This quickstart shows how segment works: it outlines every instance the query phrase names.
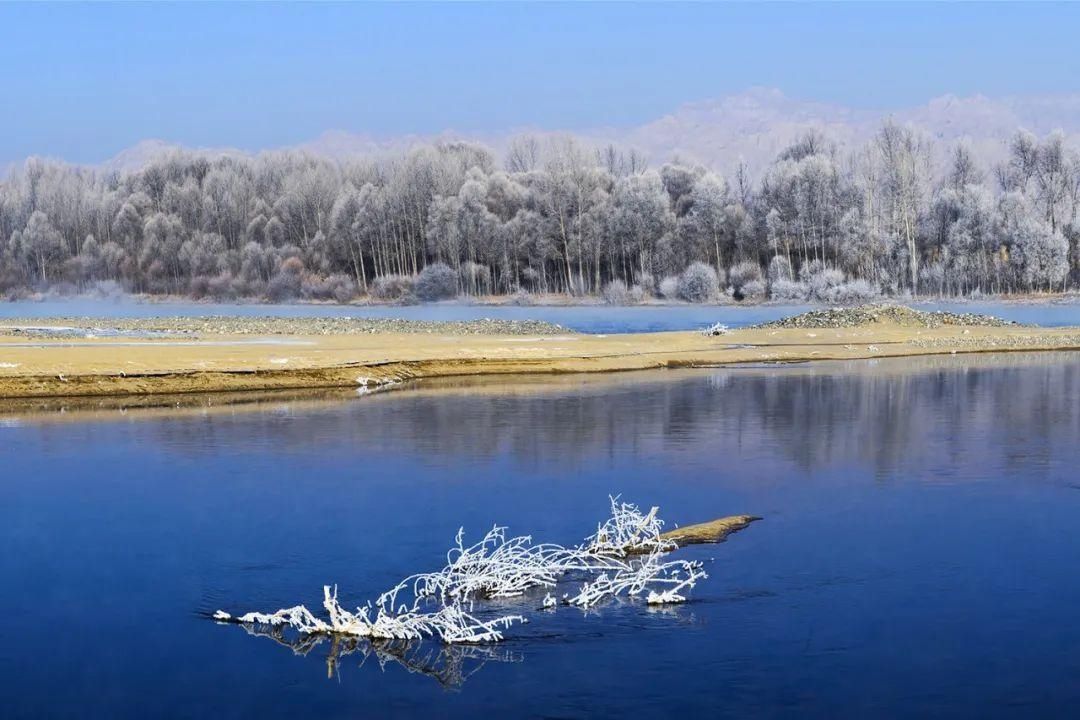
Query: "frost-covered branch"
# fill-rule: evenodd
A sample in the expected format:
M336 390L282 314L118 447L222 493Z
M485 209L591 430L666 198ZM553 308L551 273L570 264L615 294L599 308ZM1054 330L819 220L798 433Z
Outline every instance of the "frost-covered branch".
M700 563L681 560L662 562L664 551L656 549L647 555L628 559L624 566L613 572L603 572L591 582L586 582L576 595L566 597L566 602L571 605L587 608L609 598L621 595L636 597L646 592L649 604L675 603L685 601L679 590L693 587L697 580L707 577Z
M718 336L730 334L730 328L725 324L719 322L701 330L702 334L706 336Z
M566 572L581 565L576 550L549 543L533 545L531 536L523 536L507 539L505 527L496 526L478 543L465 547L463 530L459 530L455 540L456 545L448 554L446 566L437 572L419 574L406 579L417 599L434 598L465 600L512 598L524 595L527 591L540 587L553 587ZM400 587L379 598L380 604L392 601Z
M250 625L287 626L301 634L324 634L386 640L419 640L429 637L435 637L447 643L473 643L496 642L502 639L502 630L517 622L524 622L524 618L515 614L482 622L465 611L457 600L430 612L402 607L397 613L384 607L363 606L351 613L338 603L337 587L324 586L324 608L329 616L329 623L317 618L303 605L268 614L253 612L236 617L219 610L214 615L215 620Z
M465 545L463 530L459 530L445 566L437 571L409 576L372 602L351 611L340 604L336 587L324 586L323 606L327 619L321 619L302 605L267 613L251 612L235 617L221 610L214 614L216 620L275 630L288 628L303 636L315 635L374 640L413 641L435 638L446 644L499 642L505 629L527 620L521 615L511 614L483 620L472 614L476 602L521 598L536 590L546 590L542 606L548 610L558 605L550 591L561 584L582 580L577 591L563 593L563 603L585 609L615 596L645 597L649 604L684 602L684 593L706 576L699 563L663 559L677 544L660 536L663 525L655 506L645 515L637 507L611 496L611 516L580 546L567 547L552 543L533 544L530 536L507 537L506 527L495 526L477 544Z
M675 543L660 538L664 522L657 517L659 507L652 507L648 514L643 515L637 506L629 503L619 503L619 496L609 498L611 505L611 517L599 526L596 534L586 538L586 548L592 553L622 555L656 551L669 552L675 549Z

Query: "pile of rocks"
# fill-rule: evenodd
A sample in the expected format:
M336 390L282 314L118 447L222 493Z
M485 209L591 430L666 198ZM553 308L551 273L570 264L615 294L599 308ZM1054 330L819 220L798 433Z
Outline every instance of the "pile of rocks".
M906 327L935 328L946 326L985 327L998 327L1013 326L1017 323L992 316L973 313L956 313L941 311L922 311L899 305L874 304L855 307L824 308L754 326L758 329L826 329L850 328L885 322L889 322Z
M213 335L322 335L392 333L471 335L530 335L549 336L570 334L574 332L556 324L534 320L518 320L480 319L464 321L433 321L392 318L306 317L260 317L216 316L208 317L135 318L39 318L24 320L13 319L0 322L0 334L32 337L121 336L163 337Z

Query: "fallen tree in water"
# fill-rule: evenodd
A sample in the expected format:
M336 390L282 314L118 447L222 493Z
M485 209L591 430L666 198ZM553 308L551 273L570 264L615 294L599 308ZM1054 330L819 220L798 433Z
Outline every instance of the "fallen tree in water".
M679 527L660 534L659 539L663 541L668 541L680 546L723 542L731 534L747 527L750 523L763 519L757 516L745 515L737 515L717 519L712 521Z
M374 601L351 612L340 605L336 587L323 586L324 619L301 605L269 613L251 612L237 616L220 610L213 614L215 620L240 624L250 628L290 629L300 635L407 641L435 638L446 644L498 642L507 628L528 621L522 614L507 614L484 620L475 609L483 601L525 597L534 592L547 591L542 605L547 611L561 604L585 609L616 596L642 598L651 605L683 602L697 582L708 577L699 562L665 559L681 543L701 542L702 533L686 533L688 527L665 534L655 506L645 515L636 506L611 497L611 515L583 544L571 547L550 543L533 544L531 536L507 537L505 528L496 526L479 542L466 547L461 529L442 570L409 576ZM710 523L713 538L722 526L724 536L744 527L755 518L739 516ZM556 600L550 591L577 579L582 585Z

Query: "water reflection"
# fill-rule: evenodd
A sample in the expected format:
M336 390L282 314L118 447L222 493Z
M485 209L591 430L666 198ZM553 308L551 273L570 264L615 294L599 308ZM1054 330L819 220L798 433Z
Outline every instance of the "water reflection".
M393 392L345 401L341 393L248 397L246 405L230 405L228 396L190 397L177 406L170 400L154 410L107 407L109 401L93 400L88 410L71 401L44 401L16 407L0 405L0 419L8 423L91 418L137 420L144 413L189 415L192 421L152 424L150 433L163 448L199 455L221 452L235 436L220 416L243 418L251 441L281 450L301 451L346 441L365 454L421 454L435 459L510 457L520 469L557 471L620 451L656 457L739 457L772 466L783 460L809 471L855 463L886 474L903 465L910 471L977 454L1006 466L1046 467L1055 447L1080 437L1080 353L1035 353L968 357L957 356L762 367L505 380L461 379L419 383Z
M327 645L325 660L328 679L340 679L343 662L350 657L359 659L358 668L364 669L370 660L383 672L391 665L398 666L410 673L434 679L443 689L457 690L473 675L489 663L515 663L523 661L522 655L504 647L489 645L438 645L428 641L386 640L373 640L314 634L298 635L278 626L243 624L243 628L250 636L267 638L279 645L291 649L295 655L306 657L315 649Z

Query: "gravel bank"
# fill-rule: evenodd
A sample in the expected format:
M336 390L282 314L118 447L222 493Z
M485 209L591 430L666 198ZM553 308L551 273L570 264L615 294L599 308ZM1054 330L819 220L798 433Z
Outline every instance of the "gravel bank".
M949 338L918 338L910 341L911 346L919 348L935 349L946 348L954 352L974 350L1011 350L1041 348L1048 346L1075 347L1080 346L1080 332L1032 336L1014 335Z
M816 310L754 326L755 329L821 329L861 327L886 322L891 322L903 327L935 329L946 326L975 327L1001 327L1018 326L1018 323L992 316L973 313L958 313L939 311L922 311L898 305L879 305L875 304L849 308L841 307Z
M138 318L106 320L70 317L22 319L6 319L0 322L0 335L36 338L109 337L174 338L178 335L193 337L216 335L248 335L261 336L284 335L308 336L392 333L408 334L557 336L576 333L559 325L542 321L481 319L468 321L425 321L390 318L306 317L302 318L213 316L209 317Z

